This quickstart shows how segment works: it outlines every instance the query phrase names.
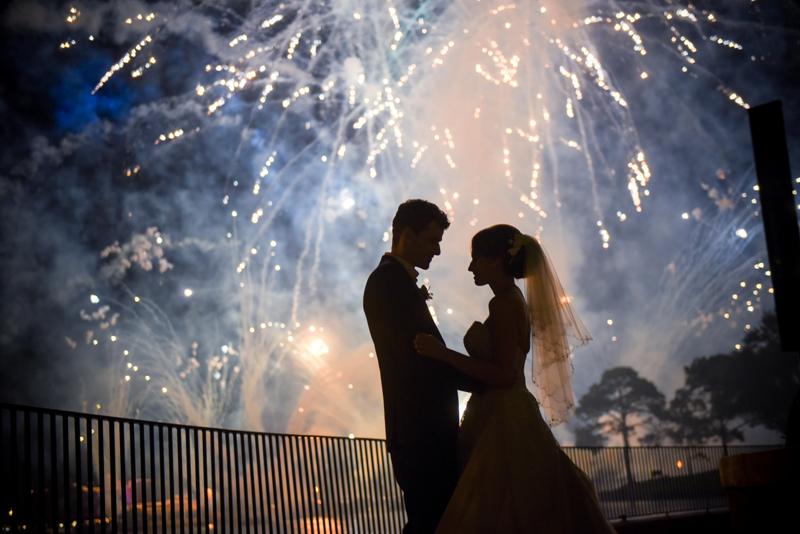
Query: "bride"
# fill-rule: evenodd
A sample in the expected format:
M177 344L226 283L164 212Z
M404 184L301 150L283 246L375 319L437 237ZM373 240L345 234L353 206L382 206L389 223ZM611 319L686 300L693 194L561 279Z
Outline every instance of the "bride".
M561 422L569 416L573 407L570 355L571 347L590 341L588 333L571 308L570 302L538 241L509 225L495 225L479 232L472 238L472 260L469 266L477 286L489 285L494 295L489 304L489 315L483 324L475 321L465 336L464 344L470 357L448 349L434 336L419 334L415 339L416 350L421 354L444 362L486 384L486 390L472 395L465 411L459 433L460 479L437 529L441 533L525 532L558 533L610 533L615 531L602 515L592 483L563 452L539 411L539 403L552 425ZM532 341L534 350L533 378L539 393L539 401L526 389L523 366ZM526 279L527 301L515 283L515 278Z

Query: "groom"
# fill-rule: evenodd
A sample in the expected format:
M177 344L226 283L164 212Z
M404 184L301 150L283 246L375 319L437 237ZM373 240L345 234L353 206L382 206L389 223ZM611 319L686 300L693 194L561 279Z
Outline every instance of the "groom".
M457 389L474 389L474 384L440 362L420 355L414 350L413 341L417 333L427 333L443 340L429 312L426 302L430 295L425 287L417 287L418 268L427 270L433 257L440 254L440 244L444 231L450 224L445 213L429 201L414 199L400 204L392 223L392 247L369 277L365 289L363 303L371 336L376 349L383 393L386 437L395 477L403 492L408 521L403 530L404 534L430 533L434 531L455 487L458 475L457 456L457 439L459 412Z

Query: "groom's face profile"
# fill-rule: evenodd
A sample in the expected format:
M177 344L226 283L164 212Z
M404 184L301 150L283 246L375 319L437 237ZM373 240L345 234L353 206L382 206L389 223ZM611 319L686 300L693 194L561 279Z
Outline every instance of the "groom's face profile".
M431 221L424 229L417 233L413 229L409 227L403 230L400 241L400 251L402 256L416 267L423 269L428 269L433 258L441 253L440 244L443 238L444 228L435 221Z

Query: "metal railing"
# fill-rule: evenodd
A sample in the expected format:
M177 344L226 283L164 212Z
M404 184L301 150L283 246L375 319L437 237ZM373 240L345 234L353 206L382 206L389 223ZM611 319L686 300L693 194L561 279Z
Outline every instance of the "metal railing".
M401 491L396 486L383 440L280 434L206 428L4 404L0 404L0 530L46 532L234 532L238 533L295 532L333 533L348 532L400 532L405 520ZM727 504L716 474L722 447L662 447L629 449L627 470L623 448L566 448L567 455L594 480L606 517L611 518L723 507ZM770 447L728 447L730 453L760 450Z

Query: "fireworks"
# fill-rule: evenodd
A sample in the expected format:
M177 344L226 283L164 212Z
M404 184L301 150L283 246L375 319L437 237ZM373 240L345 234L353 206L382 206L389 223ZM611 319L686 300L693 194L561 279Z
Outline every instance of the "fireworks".
M650 188L660 179L637 127L637 104L663 76L713 80L715 89L706 99L749 107L742 91L714 78L702 61L703 50L713 46L735 55L747 48L737 37L727 36L724 18L711 11L669 0L642 2L430 2L419 5L368 1L259 4L243 14L181 4L169 13L127 14L121 23L128 28L129 47L96 83L95 94L119 77L144 85L154 73L170 71L174 33L199 21L225 20L225 32L205 28L202 65L192 76L187 91L153 103L131 128L148 146L136 139L136 163L123 171L127 177L151 174L168 181L165 166L197 152L219 150L221 162L208 167L215 174L214 209L226 214L224 222L212 212L214 236L174 235L170 228L152 228L125 245L114 244L102 253L109 296L92 294L92 305L111 307L100 317L87 316L95 333L99 321L116 339L105 349L122 363L112 410L122 413L149 413L194 423L237 424L258 429L277 421L310 431L380 433L380 414L355 424L365 399L351 396L369 386L375 398L376 377L355 372L371 367L359 306L362 276L387 245L386 225L397 202L410 195L435 199L461 229L452 231L464 244L470 231L501 217L543 237L563 263L575 261L555 243L566 218L594 236L580 245L601 254L615 254L617 231L644 218L655 199ZM728 319L741 311L725 300L732 278L717 276L733 262L746 265L730 275L755 280L765 289L761 256L743 254L757 222L734 185L706 190L720 210L713 217L675 206L675 224L696 224L679 259L669 266L661 285L674 289L656 307L674 322L710 316ZM128 285L134 269L177 277L175 266L197 248L213 258L211 271L175 283L176 305L162 289L143 292ZM453 287L430 309L436 320L447 317L452 329L469 323L478 307ZM707 240L711 232L732 229L745 263L730 257L729 241ZM601 318L612 342L624 335L611 318ZM759 305L760 293L749 296L744 309L750 313ZM83 20L73 7L65 20L73 28ZM64 46L65 52L86 40L77 35ZM469 251L463 250L447 266L453 266ZM360 378L337 377L344 369Z

